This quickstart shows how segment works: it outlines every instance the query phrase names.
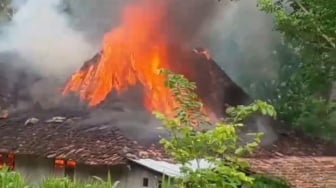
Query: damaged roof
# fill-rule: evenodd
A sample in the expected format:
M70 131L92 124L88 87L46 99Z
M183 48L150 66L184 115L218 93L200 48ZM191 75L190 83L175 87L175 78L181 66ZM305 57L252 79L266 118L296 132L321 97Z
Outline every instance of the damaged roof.
M162 148L157 145L143 145L126 137L122 131L114 127L107 127L102 124L98 124L89 127L83 126L78 118L51 117L46 117L42 115L35 119L31 115L27 114L23 116L17 115L0 120L0 152L14 152L20 154L32 154L49 158L60 158L73 159L80 163L92 165L111 165L124 164L131 161L155 171L172 176L178 176L180 172L177 165L165 154ZM331 145L293 132L292 134L282 135L277 143L272 146L265 148L260 148L248 159L251 163L252 171L280 176L286 178L295 187L321 187L322 184L331 187L336 186L334 179L336 170L335 157L325 157L328 156L335 156L335 145Z
M168 157L160 146L153 144L141 144L125 136L125 132L114 126L107 126L103 123L93 124L88 127L83 125L81 119L85 118L85 113L71 114L67 109L56 109L52 113L44 109L42 114L33 112L33 109L26 111L21 114L12 114L10 111L7 118L7 112L2 110L18 103L18 99L22 100L31 101L31 97L19 91L29 89L30 85L25 83L40 78L33 76L33 77L6 70L1 64L0 75L0 108L0 131L0 152L12 152L20 154L31 154L51 158L60 158L73 159L80 163L95 165L113 165L126 163L130 159L154 168L152 160L159 161L162 165L162 161L170 161ZM298 187L311 187L306 185L302 186L301 182L306 182L313 181L315 176L320 175L326 176L318 181L315 177L315 182L319 184L326 179L334 180L335 164L330 162L336 159L333 157L322 161L318 159L328 156L336 156L336 148L335 144L324 142L293 131L279 135L279 140L271 146L258 149L254 154L251 159L253 170L287 177L292 183ZM8 87L4 77L3 76L8 74L12 76L16 75L18 82L12 87ZM207 90L206 86L210 85L206 79L200 78L203 82L205 94L212 93ZM236 96L227 96L231 103ZM214 66L215 64L210 61L205 66ZM225 80L224 78L220 85L225 86ZM125 117L128 119L133 119L134 115ZM329 184L335 186L335 181ZM111 125L114 125L114 121L110 121ZM217 96L222 96L219 91ZM140 125L136 122L139 127L147 125ZM53 96L47 95L48 99ZM219 105L223 102L217 102ZM154 166L160 169L160 166Z
M103 123L89 126L84 126L81 122L85 117L76 116L66 117L69 112L63 112L63 117L55 117L49 114L52 112L45 111L46 115L40 115L35 118L32 114L26 113L22 115L14 115L4 119L0 119L0 152L12 152L24 154L34 154L51 158L62 158L73 159L86 164L109 165L124 163L128 157L133 159L144 158L150 158L156 160L169 160L162 147L157 144L146 144L140 143L125 136L124 132L114 126L107 126ZM274 145L258 149L251 157L258 158L266 158L286 156L335 156L336 152L334 144L324 142L292 132L291 134L281 135L279 139Z
M49 158L60 158L73 159L81 163L93 165L113 165L126 163L127 158L137 159L138 158L152 158L158 160L165 160L165 156L163 150L158 145L143 145L127 138L116 128L97 125L94 127L83 127L78 123L76 119L62 119L61 117L49 119L44 119L21 117L7 118L0 121L0 152L11 152L21 154L29 154L41 156Z

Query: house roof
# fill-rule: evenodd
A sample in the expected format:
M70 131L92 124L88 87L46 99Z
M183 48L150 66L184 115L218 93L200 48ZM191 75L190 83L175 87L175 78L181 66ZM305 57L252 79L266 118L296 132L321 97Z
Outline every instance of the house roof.
M8 118L0 120L0 152L12 152L24 154L34 154L51 158L55 157L73 159L83 163L102 165L111 165L126 162L126 158L148 158L165 161L169 160L162 147L154 144L145 144L137 142L126 136L124 132L113 126L106 126L106 124L95 124L91 126L83 126L80 118L84 119L85 117L76 116L76 113L63 110L59 110L64 114L59 114L67 118L58 123L54 121L46 122L58 113L47 111L42 112L46 114L36 113L27 113L15 115L10 114ZM251 157L258 158L269 158L283 156L336 156L335 145L333 144L324 142L293 132L291 134L281 135L279 139L274 145L258 149ZM25 124L31 117L35 117L41 121L26 125ZM77 113L83 115L83 113Z
M124 132L117 128L112 126L107 127L103 124L96 124L90 127L83 127L80 120L72 117L84 118L82 111L74 114L65 109L57 109L53 112L45 111L42 114L31 111L20 114L9 114L9 118L1 119L1 108L0 111L0 152L12 152L22 154L33 154L50 158L60 157L61 158L73 159L81 163L96 165L113 165L126 163L128 159L141 159L136 162L158 170L163 166L166 173L176 173L176 168L168 165L165 161L169 161L162 148L156 145L141 144L125 136ZM256 153L252 157L254 169L269 173L274 173L277 175L287 175L291 181L295 181L294 176L286 170L286 162L291 165L291 169L298 168L293 165L299 165L300 167L295 173L300 175L300 172L310 174L306 179L299 181L308 182L316 176L311 171L322 172L319 174L333 174L326 171L319 171L319 167L325 169L333 169L328 167L324 168L325 162L315 162L313 167L307 172L302 167L310 167L293 161L292 155L297 157L296 161L301 161L305 164L313 164L305 160L306 157L317 158L324 156L336 156L335 145L320 141L295 132L280 135L279 139L274 145L258 149ZM1 64L0 74L0 107L7 107L17 100L16 95L10 95L11 91L5 91L10 88L6 86L5 79L1 77L7 73L11 75L17 75L15 71L7 71ZM68 117L63 122L45 122L54 116L61 116ZM19 77L19 83L16 87L21 89L30 86L23 83L30 80ZM35 117L41 121L25 125L25 122L32 117ZM207 61L206 67L216 65L211 61ZM282 166L280 170L274 171L276 164ZM204 86L209 85L207 80L203 78ZM275 162L274 159L287 161L283 163ZM159 163L153 162L152 160L159 161ZM204 70L200 68L196 70ZM219 92L218 96L222 96ZM215 68L212 70L219 70Z
M128 138L118 129L114 127L107 128L106 126L98 124L90 127L83 126L77 118L69 118L60 123L56 123L57 118L53 118L54 122L46 122L52 117L48 111L49 116L42 114L36 117L40 120L38 123L25 125L26 121L33 114L16 115L10 116L6 119L0 120L0 152L14 152L20 154L33 154L50 158L60 158L73 159L81 163L93 165L112 165L123 164L130 160L149 169L171 176L180 176L179 165L172 163L159 145L143 145ZM336 184L334 180L336 169L335 145L330 144L307 137L294 132L291 134L285 135L281 135L279 140L273 146L258 149L248 160L250 160L253 172L260 172L284 177L289 180L294 187L320 187L324 184L334 188ZM66 112L69 116L73 116L73 114Z
M180 168L182 166L181 164L177 164L165 161L159 161L152 159L131 159L131 161L137 164L145 167L157 172L161 173L170 177L177 177L182 175ZM189 167L194 170L202 168L207 168L211 167L211 164L205 160L199 160L199 162L195 161L197 160L193 160L189 162Z
M279 176L285 179L290 183L293 188L322 188L320 187L332 188L336 187L336 157L316 156L281 156L277 157L262 159L249 159L253 171L259 173L271 174L272 175Z
M25 125L30 119L26 116L5 119L0 121L0 152L11 152L21 154L28 154L37 155L49 158L60 158L73 159L81 163L93 165L113 165L125 163L127 158L151 158L159 160L165 160L165 156L163 150L158 146L153 144L149 145L145 144L141 144L124 136L118 128L99 125L92 127L83 127L74 119L63 120L61 123L53 122L46 123L47 118L42 118L38 117L39 122L34 122Z
M273 175L284 178L294 187L299 188L336 187L336 157L327 157L317 156L313 157L297 156L282 156L273 158L261 159L251 158L247 159L251 165L251 170L255 173L260 173L264 174ZM136 159L131 161L139 165L160 173L170 177L178 177L183 175L180 169L181 165L168 162L164 161L159 161L151 159ZM211 164L204 160L200 160L199 166L194 159L193 161L190 161L189 166L193 169L203 168L207 168L211 166Z
M131 159L129 160L139 165L160 173L166 175L170 177L176 177L181 175L180 169L181 165L164 161L159 161L151 159Z

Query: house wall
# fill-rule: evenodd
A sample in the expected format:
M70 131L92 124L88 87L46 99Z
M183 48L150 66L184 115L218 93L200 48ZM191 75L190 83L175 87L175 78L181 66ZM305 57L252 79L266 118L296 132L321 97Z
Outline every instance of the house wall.
M149 169L135 164L131 164L129 169L124 173L124 175L121 180L120 187L121 188L158 188L159 186L159 182L161 179L162 175L153 171ZM148 186L143 186L144 177L148 179Z
M52 159L41 158L36 156L26 155L16 155L15 160L15 165L14 170L20 173L27 182L35 185L41 183L46 177L53 176L54 174L54 160Z
M74 168L73 174L65 168L59 167L55 167L54 159L48 159L31 155L16 155L15 160L15 165L14 170L20 173L28 184L37 185L43 182L44 179L50 177L64 177L66 176L73 177L77 180L84 181L90 180L94 176L100 177L104 180L107 180L108 174L110 172L112 180L116 181L121 179L125 174L125 170L126 166L122 165L109 167L110 166L98 166L79 164Z
M100 177L104 180L107 180L109 172L113 181L119 181L119 185L118 188L158 188L162 175L147 168L133 163L125 165L109 166L97 166L90 165L78 164L74 169L73 177L78 181L88 181L94 176ZM37 185L43 182L44 179L50 177L63 177L69 173L63 168L55 168L54 159L48 159L35 156L27 155L16 155L15 160L15 165L14 170L20 173L28 184ZM148 181L148 186L143 186L144 181L145 177Z
M133 163L128 165L108 166L99 166L85 165L81 164L75 167L75 179L78 180L85 181L89 180L94 176L100 177L105 180L107 179L108 172L110 172L113 181L119 181L118 188L159 188L159 182L161 179L162 175L142 166ZM144 177L148 179L148 186L143 186Z
M94 176L96 176L103 179L103 180L107 180L108 179L108 175L109 173L113 181L120 180L121 178L124 174L124 172L123 172L126 167L125 165L119 165L110 167L108 166L104 166L94 165L96 166L90 165L78 164L75 168L74 178L77 180L85 181L89 180Z

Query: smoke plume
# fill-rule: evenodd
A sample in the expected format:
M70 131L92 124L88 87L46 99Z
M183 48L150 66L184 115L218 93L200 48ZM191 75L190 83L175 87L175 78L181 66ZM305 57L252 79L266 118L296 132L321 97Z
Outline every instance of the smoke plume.
M2 28L2 34L0 37L0 53L9 52L14 52L19 56L27 61L22 65L35 71L42 76L49 77L65 78L73 71L75 71L82 62L94 54L95 50L86 40L81 32L73 29L66 14L62 11L61 0L32 0L24 1L14 1L14 5L17 11L10 22Z
M209 49L215 60L220 63L221 67L240 85L246 87L249 85L249 81L259 79L276 79L277 65L277 60L274 56L274 51L275 47L279 42L279 34L273 30L272 17L263 13L258 9L256 0L250 0L232 1L224 0L220 1L214 0L190 0L186 1L174 0L167 0L167 6L166 18L162 26L162 32L166 32L170 37L171 42L179 42L191 48L200 46ZM88 38L98 46L100 45L104 34L119 24L122 8L126 5L141 2L138 0L100 0L99 3L88 0L67 0L72 22L79 30L83 31Z
M10 22L0 28L0 61L2 53L16 53L10 61L22 68L30 69L41 77L31 84L30 93L34 100L41 102L46 106L54 105L58 103L60 99L59 93L56 89L62 83L88 59L100 50L104 34L119 24L123 6L141 1L139 0L13 0L13 6L16 11ZM272 30L272 18L260 12L256 6L256 0L242 0L235 2L212 0L165 0L168 4L167 19L163 24L163 32L169 33L171 39L180 42L190 47L203 47L209 49L215 60L220 63L222 68L240 85L244 85L244 80L253 81L257 76L269 79L276 78L276 60L273 56L273 50L278 41L279 35ZM122 112L114 113L110 110L93 114L88 124L92 125L99 123L118 121L117 125L126 132L136 137L149 137L157 131L153 129L155 123L144 113L138 113L134 109L130 112ZM129 120L130 115L135 120Z
M250 84L260 79L268 80L277 78L277 60L274 55L275 50L280 41L280 37L279 33L273 30L273 21L271 15L268 15L262 12L258 9L256 0L240 0L242 1L228 3L226 4L220 3L216 10L216 12L207 22L195 38L193 42L197 45L204 46L209 49L213 57L229 75L234 80L240 85L246 87Z
M140 2L139 0L102 0L98 1L84 0L14 0L13 5L17 11L11 22L2 29L3 33L0 37L0 53L6 51L15 51L24 59L28 61L27 65L40 73L48 76L53 75L64 78L78 68L100 48L104 34L119 24L122 10L128 4ZM242 66L256 67L257 71L263 70L263 74L270 74L274 68L271 62L275 62L272 56L272 50L277 39L277 33L272 30L272 18L260 12L256 6L256 0L243 0L236 2L209 0L191 0L187 1L173 0L168 0L167 18L164 29L171 34L171 38L180 41L191 47L200 46L207 48L211 51L213 56L222 66L231 77L239 82L240 74ZM260 62L255 66L250 65L254 62Z

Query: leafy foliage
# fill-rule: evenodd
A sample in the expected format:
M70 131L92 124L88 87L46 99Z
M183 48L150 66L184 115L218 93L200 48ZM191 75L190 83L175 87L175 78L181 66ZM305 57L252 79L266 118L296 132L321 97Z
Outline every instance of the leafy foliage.
M182 75L174 74L167 70L161 70L161 74L165 74L167 77L166 84L171 90L179 105L175 112L174 117L170 118L158 112L153 113L160 119L171 134L169 139L162 139L161 142L174 159L184 165L181 169L185 175L177 180L179 187L207 188L218 187L238 187L243 185L252 184L254 179L246 174L244 171L248 166L247 162L239 157L247 153L251 152L259 145L262 134L258 133L254 134L254 141L245 145L241 143L237 133L237 128L243 125L240 122L250 115L259 111L266 115L275 115L274 108L264 102L258 101L248 106L239 106L236 108L230 108L228 112L233 116L221 122L215 123L210 122L202 110L202 104L195 93L196 86L195 83L190 82ZM195 169L191 167L189 161L196 160L198 168ZM211 165L206 168L201 168L201 161L205 161Z
M92 181L82 182L72 181L68 178L49 178L44 181L41 186L43 188L117 188L119 182L113 182L109 174L107 182L97 177L93 177ZM0 187L3 188L29 188L32 186L27 185L24 180L20 174L14 171L11 171L6 168L4 168L0 170Z
M290 184L286 181L282 179L274 177L267 175L257 175L253 177L255 178L255 180L253 184L250 188L290 188Z
M283 34L284 42L281 50L287 52L279 54L287 56L280 62L279 81L271 86L277 90L271 99L281 119L300 127L308 132L313 133L328 139L334 139L336 135L336 121L332 119L336 114L335 102L328 100L332 84L336 79L335 69L336 53L336 49L335 45L336 39L336 23L334 20L336 16L336 5L333 0L315 1L309 0L305 1L297 0L280 0L276 1L270 0L259 0L259 6L263 11L273 14L275 22L275 28Z
M119 182L113 182L111 179L110 175L108 175L108 179L109 180L105 181L98 177L93 177L95 178L90 181L86 182L71 181L69 178L50 178L45 181L42 186L44 188L117 188Z
M2 168L0 171L0 187L3 188L25 188L27 187L24 182L23 179L18 173L11 171L7 168Z
M250 116L252 114L256 112L261 112L262 115L268 115L274 117L278 116L277 115L275 110L273 106L270 105L266 102L260 100L256 100L255 102L247 106L241 105L236 106L238 107L229 107L227 110L227 112L232 120L232 122L240 122L244 120Z

